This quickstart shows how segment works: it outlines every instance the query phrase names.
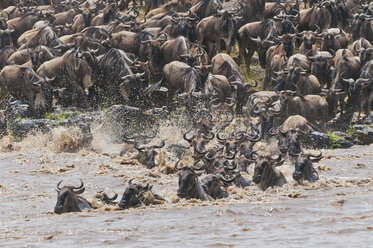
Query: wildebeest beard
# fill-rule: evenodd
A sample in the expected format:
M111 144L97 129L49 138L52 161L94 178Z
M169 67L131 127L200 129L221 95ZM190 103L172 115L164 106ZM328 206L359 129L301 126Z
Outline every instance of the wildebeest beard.
M229 35L229 20L228 18L224 18L223 21L222 25L221 26L221 36L225 38L227 38Z

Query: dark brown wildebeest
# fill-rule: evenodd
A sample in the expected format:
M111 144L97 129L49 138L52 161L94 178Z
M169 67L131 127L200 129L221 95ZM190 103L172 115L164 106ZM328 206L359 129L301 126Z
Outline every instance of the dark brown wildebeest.
M319 81L319 82L322 86L327 85L327 88L330 88L330 86L332 79L333 68L331 59L333 59L335 55L335 52L333 51L328 52L324 51L316 51L313 55L307 54L307 58L311 61L311 74L315 76Z
M161 48L162 58L162 63L167 64L175 60L184 62L188 63L191 53L191 46L189 42L185 37L181 36L179 36L179 37L175 39L169 40L162 44Z
M185 166L179 167L180 160L175 164L175 168L179 171L179 178L178 183L179 187L177 193L178 197L181 198L191 199L194 198L203 200L209 200L209 197L204 190L198 178L202 173L196 173L195 170L202 170L204 166L204 165L203 161L201 167L196 167L196 166L199 162L199 161L195 163L196 164L192 166Z
M228 179L225 178L221 175L214 175L210 174L205 177L201 180L201 183L202 187L206 193L214 199L219 199L223 198L228 197L228 192L220 188L223 186L223 182L228 184L233 182L237 178L235 177Z
M181 1L183 2L172 0L174 1L170 1L164 4L158 8L153 9L147 13L146 18L147 19L159 14L163 14L168 13L173 11L178 12L184 12L188 10L188 9L185 5L185 1Z
M202 90L202 85L198 71L194 68L182 62L178 61L174 61L167 64L163 68L163 79L156 84L151 86L148 91L151 92L154 88L158 88L162 86L166 87L168 90L168 98L171 99L176 95L176 93L180 94L185 93L191 94L192 92L196 92Z
M200 0L202 1L197 1L191 2L195 4L190 9L191 12L195 14L200 18L198 19L203 19L203 18L211 16L215 14L220 10L222 9L222 5L220 1L214 0Z
M13 43L16 44L17 41L20 36L25 32L31 29L36 22L40 20L40 18L39 14L36 14L31 12L24 15L20 17L9 20L7 22L8 27L9 27L15 30L14 31L11 35Z
M81 185L77 187L71 186L63 186L61 189L60 187L62 180L57 184L57 188L58 196L56 205L53 211L57 214L65 213L70 212L81 212L81 210L86 209L91 209L91 206L89 202L84 198L78 195L81 194L85 191L84 185L82 180L79 181L81 181Z
M325 131L326 126L326 122L328 119L328 104L325 98L321 96L317 95L312 95L312 94L304 96L297 94L293 91L287 91L281 92L281 97L280 101L281 105L281 109L285 116L298 115L302 116L312 123L316 123L319 119Z
M12 46L7 46L5 47L0 49L0 70L1 70L7 65L7 61L10 56L15 53L16 53L16 49Z
M0 49L4 48L8 46L10 46L11 40L11 34L14 30L7 29L5 30L0 30Z
M255 160L254 176L253 174L252 178L253 182L260 185L260 187L264 192L268 187L281 186L286 183L286 179L282 172L276 169L275 167L280 166L285 162L282 158L281 153L279 153L277 158L273 158L269 156L260 156L256 157L252 156L252 160Z
M85 107L89 106L88 97L84 90L92 86L92 73L97 72L97 62L90 52L84 52L82 53L77 50L68 50L62 57L58 57L42 64L37 71L37 74L42 77L56 78L53 82L53 87L63 88L65 87L71 91L71 104L75 106L80 106Z
M229 54L231 50L231 43L234 33L234 29L233 14L226 11L222 12L224 13L219 13L212 16L207 17L203 19L197 24L196 29L196 37L200 46L203 42L207 47L207 51L210 58L211 58L217 53L221 51L221 41L223 40L225 44L226 52Z
M183 139L189 142L190 146L192 146L194 150L194 154L193 157L195 160L203 158L207 152L206 148L205 147L215 136L213 132L209 131L205 134L206 133L196 134L192 135L192 137L188 137L188 134L192 131L190 130L183 134Z
M16 65L10 65L5 67L4 67L0 74L0 87L1 91L0 100L0 107L4 108L10 94L15 98L28 101L33 115L38 116L51 108L52 104L52 94L51 89L48 84L49 79L44 80L35 73L31 68L27 67L23 67Z
M38 30L36 34L30 37L25 41L20 43L18 43L19 49L32 48L34 48L41 45L49 47L54 47L62 44L62 43L57 35L53 30L51 27L47 26Z
M357 40L360 38L364 38L371 42L373 42L373 27L371 19L372 19L373 13L369 15L365 13L352 13L353 17L353 20L351 26L352 40Z
M34 70L34 71L38 71L37 70L41 64L54 58L53 54L49 51L51 50L44 46L40 46L33 49L28 49L30 48L19 50L11 55L6 62L10 65L21 65L28 66Z
M322 154L321 150L319 155L306 154L302 153L301 152L298 156L295 163L295 170L293 174L293 179L297 181L306 180L312 183L313 182L317 181L319 178L317 171L313 168L312 163L314 162L318 162L322 159Z
M252 87L255 87L259 84L256 80L254 85L247 83L245 79L241 73L239 67L233 59L232 57L227 54L220 53L213 57L211 64L212 64L212 70L211 70L213 74L224 75L228 80L231 84L233 89L236 101L236 113L241 114L242 112L242 107L245 105L250 94L256 91L248 90Z
M137 159L140 163L144 165L149 169L154 168L152 167L156 166L155 161L155 156L157 155L157 151L154 150L156 149L163 148L165 145L165 141L164 143L163 139L159 145L139 145L138 142L134 142L134 147L138 152L138 154L131 158L133 159Z
M262 20L264 19L265 4L266 0L235 0L224 3L223 4L224 9L231 9L238 8L239 10L238 14L240 17L237 21L237 27L240 27L245 24L251 22Z
M127 209L131 207L134 207L140 204L148 205L161 203L165 201L162 197L157 194L156 194L151 191L153 186L148 183L145 186L140 184L133 183L131 182L135 179L130 179L128 182L128 186L125 190L121 199L118 205L120 209Z
M321 33L316 35L321 39L321 43L320 50L323 51L336 51L340 49L346 49L348 45L348 39L345 32L340 28L330 28Z

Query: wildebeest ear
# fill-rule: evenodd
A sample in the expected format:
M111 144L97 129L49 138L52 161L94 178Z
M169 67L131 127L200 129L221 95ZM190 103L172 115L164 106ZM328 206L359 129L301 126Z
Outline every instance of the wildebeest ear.
M77 191L73 191L77 194L81 194L85 191L85 187L82 188Z

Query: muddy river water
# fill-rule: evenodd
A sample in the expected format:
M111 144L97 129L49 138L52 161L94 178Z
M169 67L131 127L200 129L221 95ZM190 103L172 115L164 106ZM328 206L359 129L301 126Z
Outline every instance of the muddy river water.
M198 200L179 200L176 195L178 180L177 175L164 173L166 166L171 166L172 161L163 153L156 159L162 164L149 170L125 157L117 156L122 146L93 140L93 148L80 150L74 153L60 152L42 137L33 137L18 143L3 139L2 148L0 155L0 247L247 247L255 245L261 247L354 247L372 247L373 239L373 146L355 146L349 149L331 150L323 150L324 158L314 166L319 171L320 180L313 184L305 183L299 186L292 178L293 167L288 161L280 168L284 173L288 182L282 187L270 188L263 192L255 184L243 189L232 186L228 188L229 198L213 201L202 202ZM94 200L95 192L103 190L111 195L117 193L121 196L129 178L134 178L138 182L154 184L153 190L161 195L168 201L162 205L141 206L135 209L119 210L115 207L105 206ZM63 179L66 184L78 185L81 177L87 190L82 194L95 205L96 209L75 213L70 213L58 215L53 213L57 195L55 190L57 182ZM251 165L247 179L251 178L254 169Z

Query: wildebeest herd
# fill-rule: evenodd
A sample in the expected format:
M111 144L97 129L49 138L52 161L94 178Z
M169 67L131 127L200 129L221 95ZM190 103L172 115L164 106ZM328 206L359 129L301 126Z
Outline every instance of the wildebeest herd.
M193 125L183 136L193 149L192 156L194 163L187 165L178 160L174 166L179 172L179 188L176 194L181 198L217 199L229 195L221 187L233 184L241 188L250 184L241 175L251 163L256 163L252 181L264 189L285 183L285 177L277 168L289 157L295 164L294 180L317 181L318 174L311 164L321 159L321 155L306 154L301 147L302 140L312 130L326 130L326 123L339 112L341 116L348 110L369 113L373 97L373 4L368 0L304 0L304 6L300 1L230 0L139 0L1 0L0 6L0 106L3 110L10 101L16 99L28 104L32 117L38 117L58 107L96 108L103 105L123 104L143 109L163 107L171 111L182 106ZM86 200L78 195L84 192L83 181L79 187L57 185L58 197L55 213L78 211L91 207ZM156 150L165 146L164 140L158 145L147 145L149 137L126 135L126 143L132 143L138 154L135 158L149 169L155 166ZM149 185L136 184L131 181L118 205L124 209L145 201L144 193L157 201L165 201L162 197L152 192ZM274 156L260 154L253 149L256 142L268 140L272 136L278 139L278 154ZM235 130L228 133L225 129L233 121L235 116L243 114L249 119L246 130ZM247 82L245 75L251 75L257 64L263 68L262 89L258 91L259 81ZM102 192L96 196L108 204L113 204L116 196L110 198ZM198 178L203 172L207 174L200 182ZM182 150L182 146L175 145L173 150Z

